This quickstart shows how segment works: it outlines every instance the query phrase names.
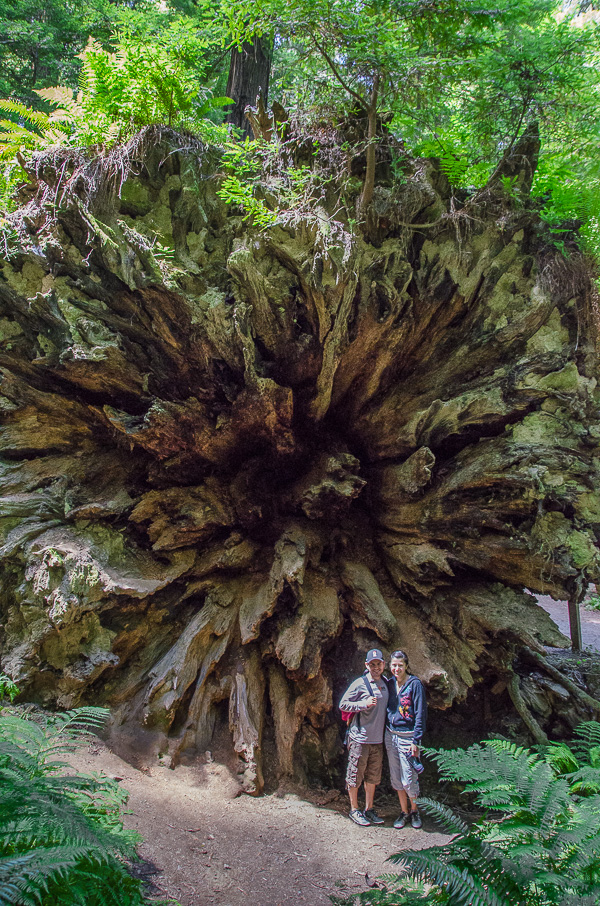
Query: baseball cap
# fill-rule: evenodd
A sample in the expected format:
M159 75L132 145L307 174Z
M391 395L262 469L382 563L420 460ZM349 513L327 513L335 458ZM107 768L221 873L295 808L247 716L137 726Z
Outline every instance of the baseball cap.
M384 661L384 657L382 651L378 649L370 649L367 653L365 660L366 664L376 659Z

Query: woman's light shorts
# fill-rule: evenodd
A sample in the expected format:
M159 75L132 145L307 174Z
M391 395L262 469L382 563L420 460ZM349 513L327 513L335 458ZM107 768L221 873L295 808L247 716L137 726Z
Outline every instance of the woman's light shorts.
M412 740L403 738L386 729L385 734L385 743L390 769L390 776L392 787L396 790L405 790L411 800L416 799L419 795L418 774L410 762Z

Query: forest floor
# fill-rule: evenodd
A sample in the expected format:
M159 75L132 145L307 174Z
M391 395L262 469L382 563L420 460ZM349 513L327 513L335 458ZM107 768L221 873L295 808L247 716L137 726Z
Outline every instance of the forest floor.
M138 851L143 860L135 872L152 884L150 895L174 898L183 906L281 906L285 903L331 906L330 894L340 897L367 890L367 880L393 870L386 857L404 848L426 848L448 839L425 817L423 830L396 830L391 826L399 811L392 797L375 801L381 816L386 818L386 826L360 828L349 821L346 795L333 791L274 794L256 798L239 794L239 785L226 768L215 762L195 767L179 766L174 770L158 765L146 774L123 761L98 740L69 757L72 766L83 773L100 772L121 780L130 795L125 825L135 829L145 838Z
M369 882L394 868L385 859L404 848L425 848L447 840L426 817L422 831L409 828L398 831L391 826L398 813L397 803L392 796L375 799L380 813L386 820L386 826L361 828L349 821L346 794L329 790L278 793L256 798L239 794L239 783L225 766L216 762L191 767L179 766L175 770L159 765L144 773L118 757L100 740L69 757L74 768L85 773L100 771L121 781L130 794L126 825L139 831L145 840L138 849L142 860L135 872L150 884L151 896L171 897L184 906L282 906L288 902L313 906L331 906L330 895L344 897L366 890ZM600 652L600 612L581 608L584 647ZM567 604L540 597L539 601L563 631L569 635Z

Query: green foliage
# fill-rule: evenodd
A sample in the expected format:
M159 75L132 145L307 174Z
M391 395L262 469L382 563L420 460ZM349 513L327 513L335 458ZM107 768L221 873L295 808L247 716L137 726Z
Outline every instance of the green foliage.
M146 125L162 124L193 132L208 142L219 144L226 139L226 131L218 122L219 110L231 102L226 98L213 96L205 84L209 62L209 51L217 36L201 32L193 21L178 18L165 25L158 34L126 23L115 38L116 48L111 53L91 37L81 57L80 87L78 93L64 85L34 90L50 112L29 107L15 99L0 99L0 111L6 115L0 122L0 164L4 163L4 172L0 176L0 194L5 198L4 209L8 210L10 191L25 176L21 164L30 153L60 146L83 147L98 144L108 147L125 141Z
M214 98L203 84L205 74L204 55L209 46L206 38L199 35L193 23L177 20L150 41L148 35L132 30L124 30L117 36L115 52L109 52L91 38L81 56L83 62L78 93L63 85L35 91L54 110L47 114L10 99L0 101L0 109L13 117L0 123L0 155L10 160L16 152L67 144L82 146L99 143L110 145L128 138L145 125L160 124L192 130L214 141L223 135L207 116L230 102L225 98Z
M0 702L7 699L12 702L19 692L18 688L12 679L8 676L6 674L0 673Z
M596 593L591 594L585 603L586 609L596 610L600 610L600 594Z
M104 906L141 906L144 902L140 883L128 874L124 860L136 859L135 846L139 839L136 833L124 829L120 813L128 795L113 781L101 776L88 777L73 773L61 756L88 739L107 719L106 709L85 708L58 715L47 716L33 712L25 718L7 710L0 712L0 906Z
M329 895L333 906L433 906L442 902L439 898L437 891L431 889L431 885L426 885L420 882L414 882L409 879L399 881L396 876L382 876L383 888L378 888L345 897Z
M573 793L583 796L588 796L600 793L600 724L594 721L580 724L574 732L574 739L569 743L551 744L545 752L545 758L557 775L565 778L568 782Z
M400 4L346 0L292 0L284 5L275 0L229 0L227 7L234 41L276 31L274 81L291 106L331 108L332 99L341 99L353 106L368 107L376 83L378 111L392 120L392 126L413 148L423 142L434 142L446 157L465 158L464 166L471 167L484 160L491 167L529 122L538 121L548 134L582 138L581 126L585 123L588 137L598 132L592 113L596 110L598 36L595 21L564 14L554 0L501 0L489 7L464 0L414 0Z
M314 231L316 245L324 251L344 245L344 228L334 215L330 215L319 202L324 197L328 186L336 177L320 169L316 161L313 166L293 164L293 156L285 143L276 136L270 142L246 140L242 143L229 142L222 157L226 176L216 193L228 203L241 209L244 220L251 220L256 227L264 228L278 224L295 227L299 222Z
M109 37L111 20L119 6L126 6L126 2L103 0L0 0L0 96L11 96L26 104L36 103L34 89L60 83L75 87L80 65L76 55L83 49L90 34L95 34L98 40L104 41Z
M229 204L239 206L244 213L243 220L251 219L253 223L259 227L267 227L277 222L277 214L268 209L263 199L257 198L255 194L260 185L262 172L262 158L260 151L265 151L266 147L264 143L251 142L247 137L242 145L229 144L224 153L223 162L227 174L221 184L217 194Z
M0 96L12 97L29 106L43 107L34 90L60 84L76 90L81 66L80 55L91 36L105 49L109 49L112 36L123 28L144 35L148 44L172 22L180 18L193 23L211 40L221 44L222 27L217 4L202 0L174 0L158 3L154 0L0 0Z
M600 138L598 110L600 35L595 13L580 16L578 7L566 11L554 0L502 0L489 8L460 0L382 4L374 0L359 4L351 0L295 0L284 5L275 0L231 0L228 4L232 32L237 42L254 34L276 33L273 82L290 107L300 110L320 108L325 116L338 117L350 107L367 111L372 104L413 154L436 157L452 188L471 191L484 187L502 156L510 150L528 125L537 122L542 138L542 152L533 194L544 198L542 213L556 247L564 248L565 235L577 222L585 248L600 259L600 183L596 149ZM522 203L515 186L506 186L507 199Z
M214 141L222 135L207 117L209 113L229 103L227 98L214 98L205 86L207 64L206 57L210 44L209 39L200 33L193 22L177 18L157 35L140 34L137 30L123 29L118 35L114 54L105 50L91 39L84 53L78 99L82 110L77 119L77 143L86 144L109 140L124 140L144 125L163 124L196 132ZM65 96L52 97L44 92L45 99L61 104Z
M411 154L436 157L455 192L464 195L483 188L501 160L531 123L538 122L543 146L532 194L540 199L551 242L563 249L577 227L584 247L600 259L600 170L596 150L600 136L599 98L600 44L598 14L552 0L501 0L492 4L473 4L472 0L408 0L399 4L373 0L221 0L216 6L205 0L174 0L160 4L147 0L73 0L57 5L57 0L0 0L0 28L5 23L6 42L0 45L8 101L1 103L5 118L0 124L0 157L10 164L0 180L0 192L6 209L11 188L24 175L17 158L56 145L84 146L122 142L146 124L164 124L192 132L206 141L228 147L221 195L259 226L310 218L322 237L342 228L318 210L323 193L313 167L297 166L290 157L274 166L278 151L251 143L240 151L244 158L238 167L222 122L229 42L234 47L258 34L274 40L271 96L278 97L303 123L329 122L336 128L353 119L356 129L347 157L370 154L381 135L373 135L374 111ZM353 228L357 193L341 194L339 221ZM505 177L503 191L511 205L530 204Z
M600 794L581 785L582 758L588 768L600 763L600 724L591 723L580 726L573 743L568 746L552 746L546 755L535 753L506 741L493 740L462 750L429 752L430 757L436 761L443 779L461 782L487 815L471 827L443 806L426 799L419 801L423 810L440 820L446 831L455 835L448 843L420 851L407 850L391 857L391 861L401 866L401 874L384 879L389 884L401 882L407 876L433 887L421 890L422 902L464 906L571 906L597 903L600 893ZM370 900L373 904L418 902L398 896L396 900L386 899L391 893L372 891ZM571 772L574 757L580 763L579 771Z
M9 99L0 99L0 111L14 118L0 120L0 160L5 166L5 171L3 191L7 194L9 185L15 182L16 177L24 175L21 166L23 156L32 151L45 149L54 145L68 144L72 127L79 109L71 98L51 114L29 108L20 102Z

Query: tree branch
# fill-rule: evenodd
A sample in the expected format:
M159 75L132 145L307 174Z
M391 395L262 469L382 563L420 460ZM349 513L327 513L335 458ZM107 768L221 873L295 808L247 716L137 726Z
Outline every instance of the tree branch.
M311 32L311 38L315 46L325 60L336 78L342 86L361 106L368 114L368 106L360 94L357 92L344 80L332 59L322 45L319 44L315 35Z

